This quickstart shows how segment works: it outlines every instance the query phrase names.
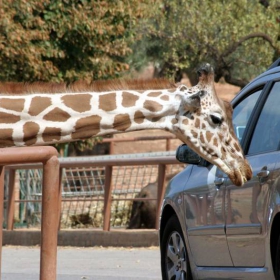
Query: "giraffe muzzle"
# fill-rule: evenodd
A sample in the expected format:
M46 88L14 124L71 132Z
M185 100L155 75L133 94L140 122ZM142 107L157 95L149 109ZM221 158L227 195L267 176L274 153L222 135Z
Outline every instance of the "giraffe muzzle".
M244 160L239 162L239 166L237 169L233 169L228 175L231 181L237 186L241 186L243 185L252 178L252 170L250 165L246 158Z

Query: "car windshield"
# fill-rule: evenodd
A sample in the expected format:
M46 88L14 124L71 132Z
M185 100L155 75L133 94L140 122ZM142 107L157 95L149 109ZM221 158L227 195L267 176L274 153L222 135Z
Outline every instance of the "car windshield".
M234 108L233 117L233 123L236 135L239 141L241 141L246 127L254 107L259 97L262 90L260 90L255 92L248 96L244 99Z

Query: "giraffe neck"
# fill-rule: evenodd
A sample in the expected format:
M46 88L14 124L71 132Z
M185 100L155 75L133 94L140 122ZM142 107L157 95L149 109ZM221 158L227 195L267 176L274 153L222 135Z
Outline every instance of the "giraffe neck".
M176 99L176 91L171 92L167 90L152 90L141 92L129 90L125 91L103 92L93 92L45 94L5 95L0 97L0 147L40 145L75 141L88 138L94 136L99 136L123 132L147 129L161 129L170 130L170 125L171 121L179 107L180 100Z

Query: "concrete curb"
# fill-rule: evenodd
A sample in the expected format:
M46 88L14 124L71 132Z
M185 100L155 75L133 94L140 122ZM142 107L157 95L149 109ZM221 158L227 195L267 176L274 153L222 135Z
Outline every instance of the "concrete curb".
M82 230L76 229L74 230L62 230L58 232L58 246L88 247L97 246L110 247L108 246L117 247L142 247L159 246L158 230L114 230L110 231L92 230ZM35 246L40 244L41 233L40 230L15 230L11 231L3 230L3 245Z

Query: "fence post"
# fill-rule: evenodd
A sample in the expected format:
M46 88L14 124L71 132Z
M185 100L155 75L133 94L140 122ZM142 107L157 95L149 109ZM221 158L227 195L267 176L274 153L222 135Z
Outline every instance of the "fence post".
M164 195L164 191L165 191L164 187L165 177L166 165L164 164L159 164L158 167L158 185L157 202L157 208L156 219L156 223L155 228L158 229L159 229L159 219L161 207L162 202Z
M58 188L59 190L58 207L58 232L61 228L61 217L62 219L61 215L62 193L63 189L62 182L63 172L63 168L60 167L59 170L59 184Z
M3 235L3 219L4 197L4 180L5 170L4 166L0 166L0 226L1 224L0 229L0 278L1 280L2 258L2 253Z
M112 166L106 165L105 168L105 183L104 206L104 213L103 230L105 231L109 231L110 229L110 225L111 207L111 196L112 186L111 182L112 178Z
M8 205L8 209L7 226L7 230L13 230L14 226L14 222L15 204L15 180L16 170L14 169L10 169L9 172L9 184Z
M41 249L40 276L40 280L55 280L56 278L57 248L58 230L58 213L59 207L58 205L60 188L58 187L59 181L59 162L57 157L53 156L44 163L43 170L43 177L42 200L42 210L41 233Z

